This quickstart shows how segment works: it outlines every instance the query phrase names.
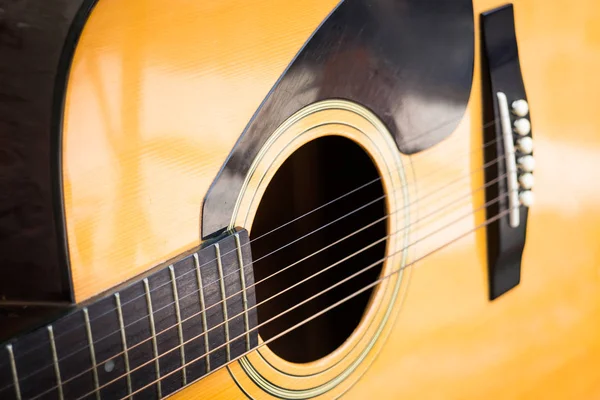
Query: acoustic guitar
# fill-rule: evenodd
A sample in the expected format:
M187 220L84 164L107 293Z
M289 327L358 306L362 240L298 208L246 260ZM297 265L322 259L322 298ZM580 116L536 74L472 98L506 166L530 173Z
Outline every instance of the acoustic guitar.
M600 78L600 5L597 1L487 0L212 0L25 0L0 2L0 331L0 399L326 399L600 399L600 185Z

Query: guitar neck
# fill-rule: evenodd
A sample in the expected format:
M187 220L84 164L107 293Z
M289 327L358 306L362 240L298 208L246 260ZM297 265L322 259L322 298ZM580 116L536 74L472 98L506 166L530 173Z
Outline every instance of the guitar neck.
M162 398L215 370L257 346L258 342L255 292L248 233L244 230L239 230L215 242L162 267L115 292L105 294L50 324L5 344L0 355L0 398L32 399L52 395L61 399L96 398L123 398L143 393L143 398Z

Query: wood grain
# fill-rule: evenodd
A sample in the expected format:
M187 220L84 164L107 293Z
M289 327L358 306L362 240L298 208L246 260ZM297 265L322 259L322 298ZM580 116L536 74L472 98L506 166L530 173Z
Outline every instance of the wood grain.
M65 116L64 169L68 232L76 296L81 301L199 243L200 208L204 194L247 121L289 61L336 3L332 1L278 2L274 0L250 1L186 2L165 11L163 2L102 0L85 28L74 62ZM416 264L405 302L383 350L344 398L467 399L600 398L600 371L596 368L600 352L600 300L597 240L600 230L598 175L600 80L595 78L600 67L600 5L592 0L581 0L576 7L566 1L514 0L516 24L522 68L536 134L536 204L530 211L521 285L495 302L487 302L485 234L482 230ZM477 62L469 110L450 139L413 158L419 193L427 193L482 166L481 100L479 66ZM421 216L464 194L468 196L438 217L414 228L420 237L483 205L483 192L470 193L483 185L483 174L475 173L467 180L417 206ZM174 396L182 398L239 398L243 396L227 370L220 370ZM417 258L483 222L482 211L420 244L414 251ZM475 14L504 4L498 0L476 0Z
M104 0L97 4L84 30L74 58L67 98L64 133L64 187L67 227L75 295L79 302L198 244L202 202L206 191L247 122L274 83L309 36L338 1L281 2L270 0L248 3L229 0L221 2L187 2L165 9L163 0L135 1Z

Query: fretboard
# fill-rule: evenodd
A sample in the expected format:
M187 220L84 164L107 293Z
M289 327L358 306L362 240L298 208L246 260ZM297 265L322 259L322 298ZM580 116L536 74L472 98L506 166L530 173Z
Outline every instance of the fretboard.
M239 230L222 239L161 268L145 277L76 309L54 322L4 344L0 350L0 399L34 399L41 398L78 399L119 399L133 397L148 399L165 397L235 359L258 345L255 291L248 234L245 230Z

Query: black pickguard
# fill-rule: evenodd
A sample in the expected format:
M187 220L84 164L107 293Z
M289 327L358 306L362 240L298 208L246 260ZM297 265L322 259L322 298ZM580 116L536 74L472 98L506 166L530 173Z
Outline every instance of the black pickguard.
M243 181L254 158L271 133L290 116L303 107L321 100L334 98L350 100L364 105L381 118L393 135L400 151L406 154L413 154L424 150L440 142L451 134L466 110L472 83L474 48L473 8L470 0L345 0L337 7L308 41L274 87L245 129L209 190L203 206L202 236L207 237L223 230L228 224Z

